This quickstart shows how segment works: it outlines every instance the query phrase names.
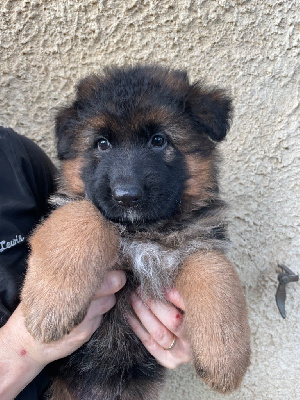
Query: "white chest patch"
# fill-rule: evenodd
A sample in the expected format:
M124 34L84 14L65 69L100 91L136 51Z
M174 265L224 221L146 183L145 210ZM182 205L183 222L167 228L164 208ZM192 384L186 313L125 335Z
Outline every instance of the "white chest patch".
M129 262L135 275L140 282L141 288L141 292L144 297L164 298L164 289L171 288L177 275L179 265L181 261L179 250L169 250L158 244L149 242L129 241L122 239L121 246L124 256Z

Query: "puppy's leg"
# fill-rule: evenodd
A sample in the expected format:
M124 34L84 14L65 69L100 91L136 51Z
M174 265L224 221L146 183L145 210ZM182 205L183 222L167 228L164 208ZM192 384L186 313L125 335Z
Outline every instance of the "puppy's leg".
M118 236L112 225L108 223L96 208L89 202L84 200L70 203L54 211L35 231L30 239L31 253L28 263L28 269L21 295L23 310L26 320L26 326L33 336L45 342L56 341L83 320L90 302L96 290L101 284L105 272L116 261L118 250Z
M187 259L177 279L176 285L183 297L186 309L185 318L185 323L193 351L194 365L198 374L213 388L221 392L229 392L239 386L249 364L250 360L250 331L248 326L246 304L239 278L233 267L220 252L200 252Z

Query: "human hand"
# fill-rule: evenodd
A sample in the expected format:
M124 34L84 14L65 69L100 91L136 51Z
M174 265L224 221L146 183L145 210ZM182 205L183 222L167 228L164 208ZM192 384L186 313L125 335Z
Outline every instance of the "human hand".
M138 318L132 315L128 315L128 320L134 332L144 345L151 355L152 354L160 364L169 369L173 369L184 363L191 361L191 347L186 337L183 322L185 309L182 297L176 289L172 289L164 295L170 304L158 301L150 300L145 304L137 294L133 293L131 297L131 304ZM177 308L183 311L181 313Z
M124 286L126 281L126 274L122 271L110 271L107 274L100 288L95 294L95 296L90 305L83 321L71 331L68 335L64 335L62 339L48 344L39 342L30 335L25 326L25 320L20 305L16 310L11 317L8 323L12 330L16 341L17 352L21 355L27 355L32 361L44 366L53 361L67 356L76 350L89 340L92 335L99 326L103 318L103 315L115 305L116 299L114 294Z
M0 385L0 394L1 400L9 400L16 397L19 392L41 372L45 365L57 359L62 358L72 353L88 340L100 324L103 318L103 314L113 307L116 301L114 293L120 290L124 285L126 281L126 274L122 271L112 271L107 273L103 283L97 292L88 309L87 314L82 322L71 331L68 335L64 335L60 340L47 344L36 340L28 331L25 325L25 318L22 311L22 307L19 305L8 321L0 330L0 374L1 378Z

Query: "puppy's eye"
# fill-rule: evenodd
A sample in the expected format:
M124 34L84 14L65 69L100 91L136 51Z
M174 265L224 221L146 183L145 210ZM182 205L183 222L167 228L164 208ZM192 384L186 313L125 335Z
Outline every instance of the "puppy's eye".
M166 143L166 139L163 135L159 134L155 134L151 139L150 142L153 147L164 147Z
M111 146L110 142L105 138L100 138L97 143L98 145L98 149L102 151L108 150Z

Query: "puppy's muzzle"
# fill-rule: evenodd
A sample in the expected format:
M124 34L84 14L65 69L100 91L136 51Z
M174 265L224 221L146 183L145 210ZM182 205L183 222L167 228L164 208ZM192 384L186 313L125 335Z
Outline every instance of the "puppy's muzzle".
M124 207L133 207L133 206L137 205L142 198L143 193L141 188L136 186L126 185L117 185L112 191L112 195L114 200L120 205Z

